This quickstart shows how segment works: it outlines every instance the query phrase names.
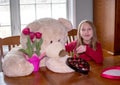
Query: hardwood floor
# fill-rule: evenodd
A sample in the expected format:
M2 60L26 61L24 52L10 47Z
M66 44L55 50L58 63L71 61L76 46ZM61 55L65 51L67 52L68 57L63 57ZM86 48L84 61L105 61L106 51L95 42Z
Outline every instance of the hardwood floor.
M107 79L100 76L101 72L104 68L117 65L118 66L120 66L120 55L116 56L113 56L105 52L103 52L104 56L104 61L102 65L96 64L94 62L90 61L89 63L91 67L90 71L88 75L83 75L79 73L75 72L69 73L63 73L65 74L61 73L62 74L58 73L55 73L49 70L45 67L40 68L40 71L39 72L35 72L28 76L22 77L15 77L13 78L5 76L1 71L0 76L0 85L118 85L120 84L120 80L117 80Z

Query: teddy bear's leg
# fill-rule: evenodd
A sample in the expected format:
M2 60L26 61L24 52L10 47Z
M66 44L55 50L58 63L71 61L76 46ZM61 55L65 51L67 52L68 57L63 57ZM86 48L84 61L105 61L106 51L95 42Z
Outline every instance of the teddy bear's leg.
M74 72L74 70L70 68L66 65L66 59L69 57L67 56L59 58L50 58L46 61L46 65L48 69L54 72L61 73L65 73Z
M3 73L8 76L11 77L23 76L28 75L31 73L32 73L33 69L33 68L32 64L31 64L25 60L21 58L21 60L19 55L15 55L12 54L8 56L12 56L10 57L4 61L3 61L2 65Z
M7 76L12 77L25 76L30 74L31 72L32 74L33 69L34 69L32 64L29 63L24 57L21 53L21 52L18 51L19 48L16 48L12 49L6 56L5 55L2 63L2 67L3 73Z

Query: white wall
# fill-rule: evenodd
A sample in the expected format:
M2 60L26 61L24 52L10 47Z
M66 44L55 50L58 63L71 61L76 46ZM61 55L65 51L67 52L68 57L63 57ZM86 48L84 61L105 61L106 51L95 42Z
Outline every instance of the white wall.
M84 19L86 19L92 21L93 21L93 0L76 0L76 28L80 22L81 21Z

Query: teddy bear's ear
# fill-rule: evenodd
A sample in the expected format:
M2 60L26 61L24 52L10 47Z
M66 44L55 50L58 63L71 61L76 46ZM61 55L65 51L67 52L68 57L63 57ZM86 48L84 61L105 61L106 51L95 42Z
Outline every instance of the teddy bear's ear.
M70 31L72 29L73 29L72 23L68 20L63 18L59 18L58 21L64 25L67 29L65 30Z

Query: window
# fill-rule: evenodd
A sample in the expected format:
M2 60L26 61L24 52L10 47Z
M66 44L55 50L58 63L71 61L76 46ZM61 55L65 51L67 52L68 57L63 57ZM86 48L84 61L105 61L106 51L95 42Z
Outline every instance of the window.
M0 0L0 12L1 10L0 15L0 37L4 37L12 35L18 35L20 34L22 29L29 23L37 19L45 17L51 17L56 19L60 17L61 17L71 20L72 23L72 16L71 18L73 11L70 10L73 8L71 4L74 4L71 2L75 2L75 0Z
M12 35L11 34L10 21L10 5L9 0L0 0L0 37L4 37Z
M66 8L66 0L20 0L20 6L21 20L21 25L23 29L24 27L24 26L32 21L33 21L40 18L47 17L57 18L60 17L67 18L66 13L67 15Z

